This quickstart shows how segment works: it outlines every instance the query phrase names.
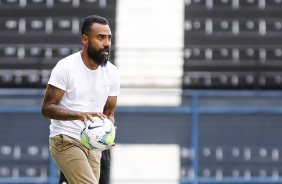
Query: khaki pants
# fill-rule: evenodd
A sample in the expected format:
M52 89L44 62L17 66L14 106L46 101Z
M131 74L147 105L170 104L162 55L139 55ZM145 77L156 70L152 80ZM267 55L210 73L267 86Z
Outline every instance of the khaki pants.
M101 151L96 151L90 150L83 146L79 140L61 134L54 137L50 138L49 147L51 154L60 170L63 172L69 184L98 184L99 179L100 175L100 167Z

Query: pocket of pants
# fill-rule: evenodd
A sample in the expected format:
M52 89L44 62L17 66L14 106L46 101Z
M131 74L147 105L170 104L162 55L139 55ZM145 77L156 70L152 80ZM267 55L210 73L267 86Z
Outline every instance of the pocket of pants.
M62 151L68 150L69 149L73 147L80 147L82 146L80 142L77 140L73 138L66 135L62 135Z
M52 149L56 150L58 152L62 152L63 150L63 137L62 135L59 135L55 136L51 138L50 139L50 149L52 153Z

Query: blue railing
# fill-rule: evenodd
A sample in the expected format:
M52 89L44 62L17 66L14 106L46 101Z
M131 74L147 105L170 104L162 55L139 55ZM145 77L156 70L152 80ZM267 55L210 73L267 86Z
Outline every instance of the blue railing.
M192 167L194 175L194 178L190 179L191 178L181 178L180 181L181 184L188 183L196 184L201 183L282 183L282 178L263 177L257 177L247 178L241 177L235 178L231 177L215 178L211 177L209 178L199 177L198 170L198 157L199 153L198 146L198 117L202 114L226 114L224 113L233 114L282 114L282 108L280 107L228 107L200 107L198 103L199 98L205 96L213 96L211 97L220 96L247 96L252 97L257 96L276 96L281 98L282 92L278 91L187 91L183 93L183 96L191 96L191 106L190 113L191 111L192 132L191 136L192 144L192 148L194 151L194 157L192 160Z
M192 169L194 174L194 178L180 178L179 182L183 184L186 183L198 184L199 183L282 183L282 178L262 177L264 178L257 177L245 178L241 177L235 178L230 177L216 178L209 178L199 177L198 170L199 163L198 162L198 144L199 146L198 137L198 119L201 114L226 114L224 113L233 114L282 114L282 107L206 107L199 105L199 99L203 97L224 97L229 96L260 97L258 96L267 97L277 97L281 99L282 95L282 92L278 91L209 91L185 91L182 96L189 98L191 102L189 107L184 107L117 107L117 113L155 113L178 114L187 114L191 115L192 131L191 137L192 143L192 148L194 151L194 156L192 159ZM39 178L22 178L18 179L12 178L0 178L0 183L43 183L56 184L58 180L56 173L56 166L52 158L50 158L50 173L49 177L45 179ZM0 107L0 113L16 113L20 112L23 113L40 113L40 107Z

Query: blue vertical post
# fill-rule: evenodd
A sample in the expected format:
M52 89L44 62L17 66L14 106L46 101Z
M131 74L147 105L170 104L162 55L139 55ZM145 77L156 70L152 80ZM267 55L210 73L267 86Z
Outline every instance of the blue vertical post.
M194 153L192 161L192 166L194 174L194 177L193 184L198 184L198 95L194 93L192 95L192 112L191 116L192 120L192 138L191 136L192 143L192 147L194 151Z
M49 170L50 168L49 173L50 173L49 176L49 183L52 184L56 184L58 183L56 175L56 165L52 157L53 156L50 156L49 161Z

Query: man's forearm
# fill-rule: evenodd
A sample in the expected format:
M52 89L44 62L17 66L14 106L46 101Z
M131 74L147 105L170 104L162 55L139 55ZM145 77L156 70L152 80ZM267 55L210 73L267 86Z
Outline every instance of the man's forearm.
M70 110L67 110L62 108L57 105L53 104L55 105L49 105L49 106L42 109L42 114L45 115L43 116L51 119L62 120L75 120L79 119L79 112Z

